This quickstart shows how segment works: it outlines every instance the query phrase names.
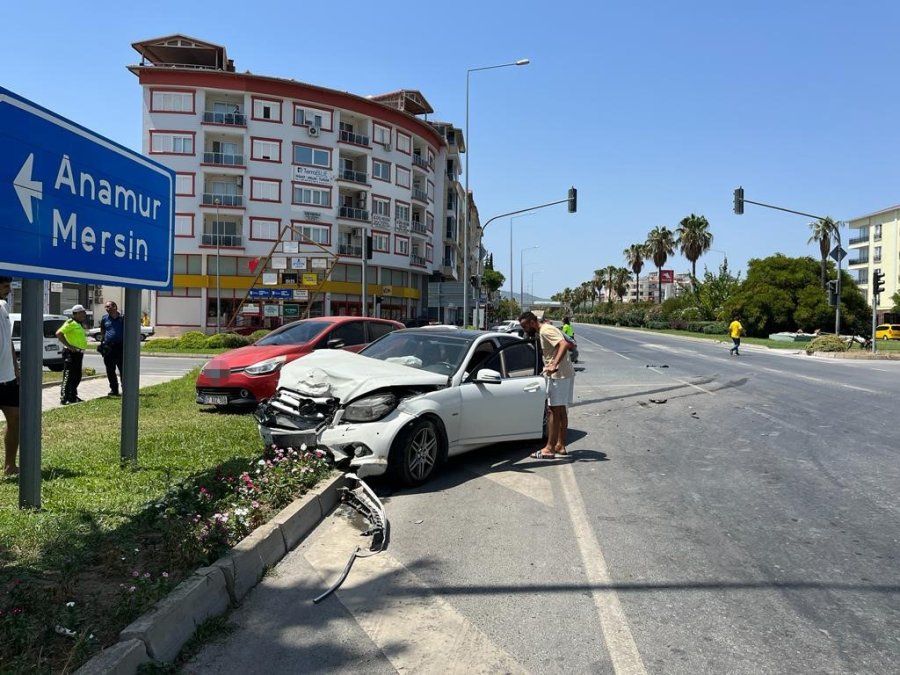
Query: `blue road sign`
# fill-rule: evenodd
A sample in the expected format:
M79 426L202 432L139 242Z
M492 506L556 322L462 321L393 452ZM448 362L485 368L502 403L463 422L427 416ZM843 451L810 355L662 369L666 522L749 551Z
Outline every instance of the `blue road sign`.
M272 297L271 289L267 289L251 288L248 294L249 297L255 299L263 299Z
M172 287L174 248L174 171L0 87L0 270L18 276L166 290Z

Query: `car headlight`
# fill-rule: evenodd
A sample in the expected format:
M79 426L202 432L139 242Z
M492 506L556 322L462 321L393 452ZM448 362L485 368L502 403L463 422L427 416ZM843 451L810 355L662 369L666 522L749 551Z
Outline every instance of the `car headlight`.
M379 420L388 414L396 408L398 404L398 399L394 394L389 393L368 396L357 400L347 405L341 418L345 421L354 422L369 422Z
M256 363L246 368L244 372L249 375L254 376L265 375L277 371L284 363L287 358L283 355Z

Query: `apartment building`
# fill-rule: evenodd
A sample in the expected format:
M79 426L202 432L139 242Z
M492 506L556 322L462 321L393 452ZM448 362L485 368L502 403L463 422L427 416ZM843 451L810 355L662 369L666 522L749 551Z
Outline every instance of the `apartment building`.
M874 303L872 284L872 277L874 270L879 269L884 273L884 291L880 294L876 309L878 323L888 320L885 315L890 314L893 304L892 297L900 288L900 206L894 206L869 214L851 219L848 224L849 231L848 240L845 246L849 254L844 261L850 274L865 294L866 299L871 307Z
M460 160L465 148L461 131L449 123L431 123L426 117L434 111L420 92L410 89L366 97L287 79L237 72L224 47L182 35L173 35L132 44L142 61L129 67L143 89L143 152L176 171L176 236L173 291L154 293L151 312L159 334L179 334L189 330L210 331L228 326L271 328L304 315L362 315L365 296L367 314L396 319L429 313L428 282L462 281Z

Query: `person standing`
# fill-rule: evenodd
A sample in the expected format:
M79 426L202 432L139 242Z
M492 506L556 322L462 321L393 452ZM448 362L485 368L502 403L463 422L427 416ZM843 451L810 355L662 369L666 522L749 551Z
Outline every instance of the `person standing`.
M60 398L62 406L83 401L76 393L82 377L83 354L87 347L87 337L83 325L86 318L86 310L81 304L75 304L71 310L72 318L68 319L56 332L56 336L64 346L64 367Z
M19 471L16 462L20 434L19 391L20 371L12 340L11 324L7 309L6 299L11 289L12 278L8 276L0 276L0 408L6 421L6 428L4 436L5 459L3 472L7 476L16 476Z
M103 316L100 322L101 343L99 348L102 355L110 387L109 396L120 397L119 379L118 381L116 372L118 368L118 377L122 379L124 324L124 316L118 312L117 305L114 301L107 301L105 306L107 314Z
M574 338L574 330L571 325L569 317L564 317L563 322L562 328L562 332L569 338Z
M546 446L530 455L536 459L552 459L570 457L565 446L568 428L568 419L567 408L573 401L575 371L567 355L569 344L562 332L550 323L541 323L533 312L527 311L519 317L520 325L527 336L538 338L544 362L543 374L548 377L548 403L549 407L548 436Z
M729 351L731 355L739 356L740 339L744 332L744 329L741 323L739 314L735 316L729 327L729 333L733 343L732 347Z

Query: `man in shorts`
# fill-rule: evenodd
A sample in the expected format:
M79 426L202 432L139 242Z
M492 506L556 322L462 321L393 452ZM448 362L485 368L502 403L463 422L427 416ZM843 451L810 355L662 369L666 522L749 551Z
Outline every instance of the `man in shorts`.
M5 459L3 472L7 476L16 476L19 471L16 463L19 441L20 426L19 401L19 388L20 372L12 341L11 326L5 300L11 289L12 278L8 276L0 276L0 408L6 421L6 428L4 436Z
M567 408L573 401L575 371L568 354L569 344L561 330L548 323L541 323L533 312L528 311L519 316L519 322L526 336L538 338L544 362L543 374L548 377L549 387L549 409L548 436L546 446L531 455L536 459L554 459L570 457L565 445L568 428L568 419Z

